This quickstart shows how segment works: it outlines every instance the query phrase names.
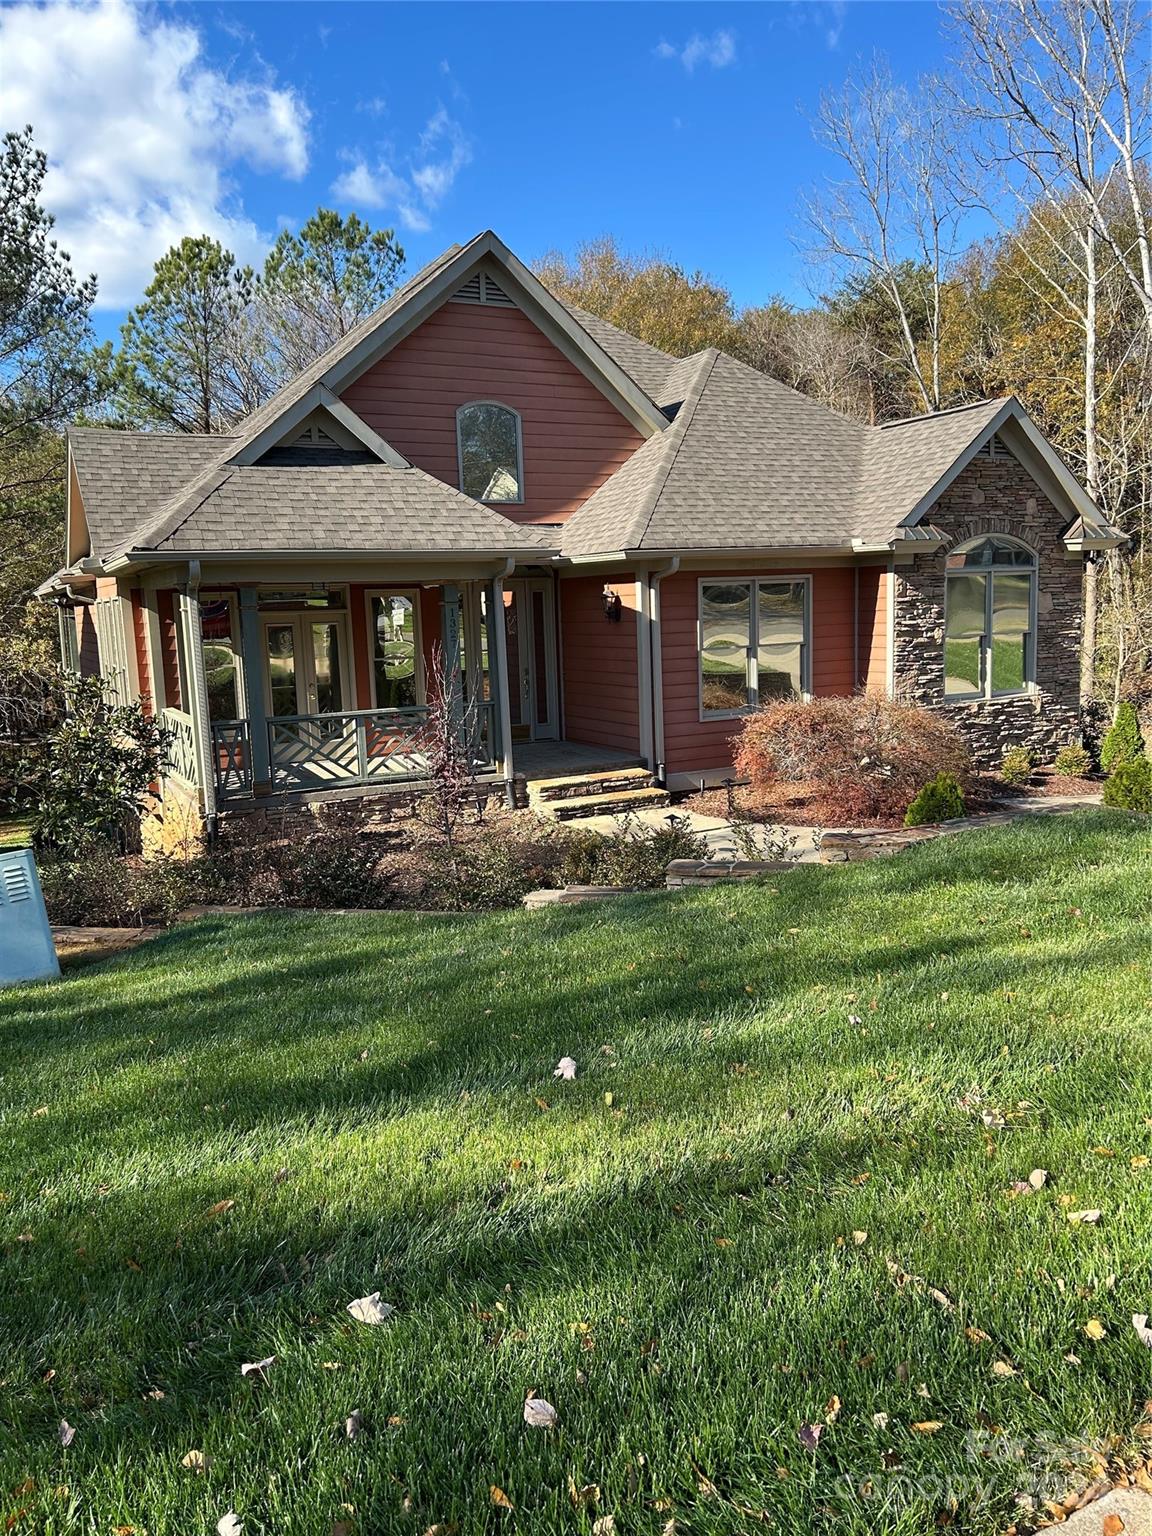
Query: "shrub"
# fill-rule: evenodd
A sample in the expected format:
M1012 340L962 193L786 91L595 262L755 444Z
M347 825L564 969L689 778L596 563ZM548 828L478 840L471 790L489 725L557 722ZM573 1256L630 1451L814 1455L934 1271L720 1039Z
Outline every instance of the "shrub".
M1119 764L1111 773L1105 783L1102 796L1104 805L1147 813L1152 813L1152 761L1144 756L1131 761Z
M1029 750L1022 746L1015 746L1008 749L1003 755L999 772L1001 779L1010 786L1019 787L1029 784L1033 769L1033 758Z
M235 905L371 909L390 904L389 882L381 867L384 849L380 838L343 828L324 828L300 838L280 841L250 840L243 829L203 862L201 882L206 898Z
M1077 744L1063 747L1054 760L1054 771L1060 776L1079 778L1087 777L1092 771L1092 759L1084 746Z
M653 827L632 816L620 817L620 833L605 835L588 831L570 832L572 840L562 871L565 883L612 886L624 888L656 888L664 886L667 864L678 859L705 860L708 856L708 841L703 835L692 831L688 818L673 814L666 817L663 825Z
M54 923L127 928L170 923L182 909L201 897L199 868L187 861L170 859L143 860L121 857L109 843L98 841L69 858L47 857L39 862L39 874L49 916Z
M1101 767L1106 773L1110 773L1121 765L1138 760L1144 754L1144 744L1135 707L1131 700L1122 700L1119 704L1112 724L1104 736L1100 752Z
M900 816L920 787L939 773L950 773L963 788L969 783L971 766L968 750L958 732L946 719L930 710L873 695L816 700L806 702L782 701L746 717L736 744L736 770L763 793L782 780L812 785L829 805L848 817Z
M146 715L139 699L126 706L109 700L101 678L69 678L66 689L67 708L21 767L34 801L33 836L37 848L76 858L86 854L94 839L102 838L122 845L143 796L165 768L169 735L154 716Z
M956 779L951 774L941 773L921 788L909 806L904 819L904 826L911 827L936 823L965 815L965 804L962 790Z

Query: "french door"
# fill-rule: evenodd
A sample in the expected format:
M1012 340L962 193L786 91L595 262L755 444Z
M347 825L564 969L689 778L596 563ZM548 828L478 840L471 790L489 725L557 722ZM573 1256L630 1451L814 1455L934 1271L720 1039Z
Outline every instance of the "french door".
M514 740L553 740L559 738L559 708L557 678L557 656L553 583L547 579L511 580L505 584L504 615L509 674L509 687L512 736Z
M269 716L322 715L341 711L350 692L349 655L344 617L280 614L264 616L263 627L265 679Z

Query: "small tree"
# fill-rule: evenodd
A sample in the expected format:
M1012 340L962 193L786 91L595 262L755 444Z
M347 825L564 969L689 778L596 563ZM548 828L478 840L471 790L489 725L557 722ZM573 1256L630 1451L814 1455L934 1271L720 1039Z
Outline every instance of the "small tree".
M474 736L474 707L462 702L459 667L446 674L439 645L433 647L430 672L434 680L423 735L431 789L418 800L416 815L438 837L453 884L458 889L461 883L460 850L460 830L470 811L479 815L474 757L470 746Z
M73 678L66 685L67 706L33 756L25 759L21 771L34 796L33 838L38 848L65 856L77 856L94 843L111 842L122 846L145 793L161 776L167 765L169 734L156 717L146 714L140 700L125 705L109 700L104 682L99 678Z
M1106 773L1111 773L1124 764L1138 760L1144 754L1144 743L1135 708L1130 700L1122 700L1118 706L1113 723L1103 738L1100 755L1101 766Z

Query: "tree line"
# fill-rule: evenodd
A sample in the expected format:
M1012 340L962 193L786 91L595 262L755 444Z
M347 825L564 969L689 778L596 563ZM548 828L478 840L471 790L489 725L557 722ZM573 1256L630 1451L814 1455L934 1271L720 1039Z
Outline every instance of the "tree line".
M713 345L841 412L871 424L1005 394L1018 395L1108 516L1131 536L1127 549L1087 568L1084 694L1152 693L1152 187L1148 159L1152 112L1146 11L1134 0L956 0L947 13L955 65L950 73L905 86L879 58L823 97L812 128L839 171L802 211L801 238L811 259L816 297L799 306L776 295L742 309L722 282L658 253L629 254L609 235L539 260L536 272L555 293L678 357ZM39 201L46 164L29 131L7 135L0 164L0 537L15 554L0 573L0 671L48 657L46 616L27 606L29 590L58 562L63 426L68 420L97 419L113 426L188 432L226 431L387 298L401 281L405 257L392 232L322 208L296 232L283 231L257 271L207 236L188 236L157 261L152 281L122 327L119 347L94 345L90 319L97 279L78 277L51 237L52 220Z

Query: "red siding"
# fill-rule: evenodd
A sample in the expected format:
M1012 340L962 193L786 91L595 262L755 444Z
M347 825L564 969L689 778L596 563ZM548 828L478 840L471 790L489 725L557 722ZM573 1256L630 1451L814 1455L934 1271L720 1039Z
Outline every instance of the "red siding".
M343 400L406 458L450 485L459 486L455 412L460 405L476 399L496 400L521 412L526 501L497 508L516 522L561 522L574 512L638 447L643 439L586 377L566 359L520 310L447 302L344 392Z
M888 629L889 573L878 567L862 567L859 572L859 670L857 686L871 692L884 692L887 687L887 641Z
M139 682L139 690L142 701L144 712L150 715L153 711L153 694L146 638L146 614L140 589L132 589L130 594L133 641L135 649Z
M179 677L175 604L176 593L165 588L156 593L160 632L161 668L166 708L183 709Z
M665 579L660 587L665 754L669 773L722 769L732 762L731 738L739 731L739 719L699 720L698 645L698 583L700 579L749 580L749 575L723 571L682 573ZM811 666L813 692L818 695L850 695L854 689L854 572L847 567L812 571ZM773 578L802 572L772 571L753 573Z
M560 579L559 590L565 739L639 753L639 717L635 583L633 577L606 580L598 575ZM621 621L611 623L605 616L603 594L607 586L621 598Z

